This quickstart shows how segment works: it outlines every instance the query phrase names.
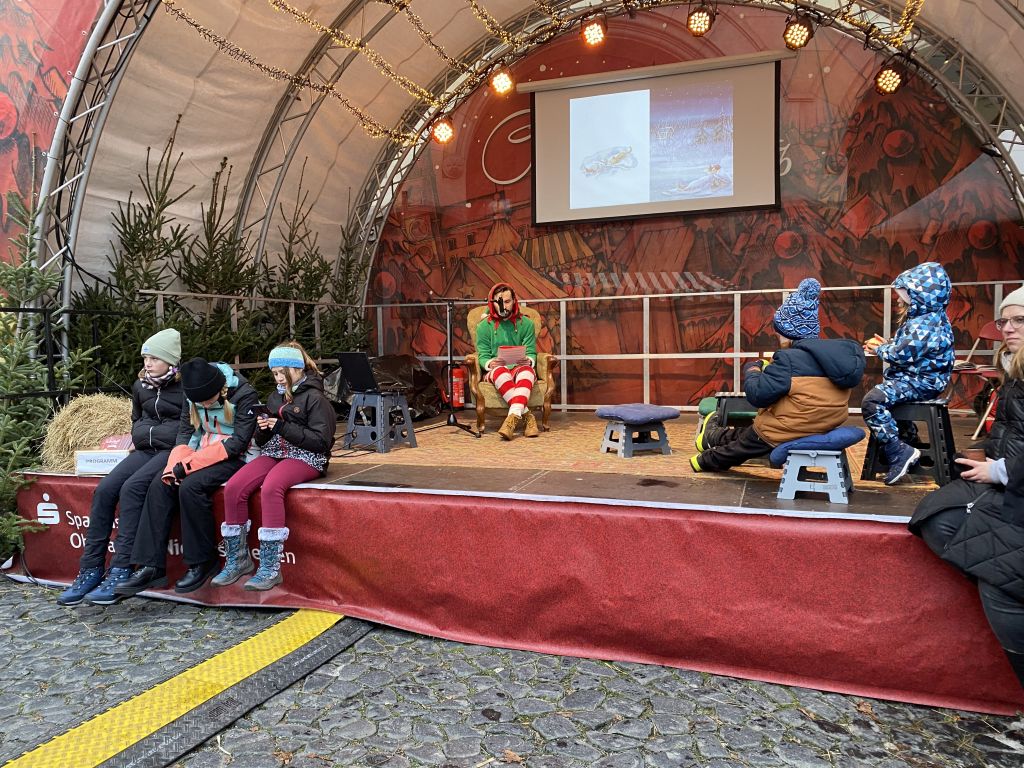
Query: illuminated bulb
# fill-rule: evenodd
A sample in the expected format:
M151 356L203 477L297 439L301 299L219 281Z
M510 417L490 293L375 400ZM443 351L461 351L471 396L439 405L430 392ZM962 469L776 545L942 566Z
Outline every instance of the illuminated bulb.
M710 7L703 3L688 14L687 21L687 27L690 33L696 37L701 37L709 32L714 21L715 13Z
M598 45L604 41L606 36L606 24L603 17L598 17L584 22L581 32L584 41L587 45L592 46Z
M813 26L809 18L799 14L794 17L788 18L783 37L787 47L792 50L797 50L807 45L814 33Z
M440 144L447 144L454 136L454 129L450 120L445 117L433 124L431 131L434 140Z
M878 72L875 77L875 89L879 94L888 95L895 93L900 87L903 81L903 77L899 71L892 65L886 63Z
M490 81L490 85L494 92L499 95L503 95L511 91L514 86L514 82L509 72L504 69L500 69L491 76Z

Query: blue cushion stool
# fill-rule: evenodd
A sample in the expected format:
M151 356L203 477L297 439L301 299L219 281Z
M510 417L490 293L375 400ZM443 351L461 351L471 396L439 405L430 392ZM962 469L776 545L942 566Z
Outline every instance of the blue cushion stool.
M596 416L608 420L600 452L614 451L622 458L632 458L635 452L648 451L659 451L664 455L672 454L663 421L678 418L680 413L676 408L639 403L604 406L597 409Z
M865 435L863 429L843 426L824 434L808 436L780 444L770 454L770 461L773 466L784 466L777 499L795 499L798 491L828 493L830 503L848 504L848 494L854 487L845 449L863 440ZM823 478L820 473L810 472L811 468L821 468L826 472Z

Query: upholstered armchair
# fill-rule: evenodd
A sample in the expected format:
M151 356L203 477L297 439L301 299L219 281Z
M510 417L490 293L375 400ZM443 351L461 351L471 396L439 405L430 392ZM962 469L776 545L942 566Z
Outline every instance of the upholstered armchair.
M544 431L548 431L551 411L551 404L555 391L554 371L559 363L557 356L550 353L537 351L537 379L528 402L530 408L543 406L541 425ZM477 354L475 352L465 357L470 374L470 384L476 406L477 416L477 431L481 433L485 430L486 409L507 409L507 405L493 385L483 379ZM475 350L477 339L477 326L487 315L487 305L471 308L467 316L468 329ZM538 338L541 332L542 322L539 314L536 310L521 305L522 316L533 323Z

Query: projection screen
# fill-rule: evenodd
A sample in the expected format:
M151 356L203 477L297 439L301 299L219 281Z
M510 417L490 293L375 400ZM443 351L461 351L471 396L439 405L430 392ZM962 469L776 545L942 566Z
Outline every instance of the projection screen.
M779 205L778 152L778 60L788 54L780 51L521 84L520 91L532 92L534 224L545 224L773 206Z

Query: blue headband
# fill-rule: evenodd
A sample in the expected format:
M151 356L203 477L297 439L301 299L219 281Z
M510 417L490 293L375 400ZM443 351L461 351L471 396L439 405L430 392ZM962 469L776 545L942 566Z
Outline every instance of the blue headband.
M285 367L305 369L305 362L301 351L292 347L276 347L270 353L268 362L269 368Z

